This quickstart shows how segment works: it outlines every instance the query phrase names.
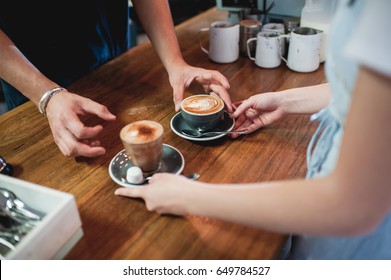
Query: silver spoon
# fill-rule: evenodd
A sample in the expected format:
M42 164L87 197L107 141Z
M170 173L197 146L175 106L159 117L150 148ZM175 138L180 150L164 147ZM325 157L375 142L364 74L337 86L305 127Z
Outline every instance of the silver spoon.
M20 242L22 238L25 234L19 234L15 232L12 232L0 231L0 239L1 239L5 240L13 245L15 245L19 242Z
M13 192L3 188L0 188L0 205L3 209L7 209L13 217L31 221L40 221L45 215L45 214L32 208L28 206L13 193Z
M236 131L209 131L203 132L196 130L182 129L181 131L183 135L187 135L186 136L198 138L203 137L210 137L215 136L221 134L244 134L248 132L248 130L246 129L244 129Z
M136 182L130 182L125 179L126 178L120 178L124 181L133 185L142 185L149 181L152 177L153 176L149 176L145 178L140 182L134 183ZM185 175L186 178L196 181L201 176L197 173L191 173L187 175Z
M13 251L15 250L15 246L6 240L2 238L0 238L0 259L5 259L6 255L11 251Z

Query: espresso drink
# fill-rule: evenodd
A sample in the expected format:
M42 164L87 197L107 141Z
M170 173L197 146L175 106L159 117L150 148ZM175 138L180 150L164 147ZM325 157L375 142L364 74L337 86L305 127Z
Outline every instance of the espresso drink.
M211 129L217 126L220 122L224 113L224 102L220 98L209 95L201 94L199 95L195 95L185 98L181 103L181 114L183 119L190 128L195 130L202 131L206 131Z
M127 124L120 132L120 137L126 152L134 165L140 167L144 173L153 173L159 170L161 162L163 146L162 142L164 129L162 125L156 122L147 120L143 120Z
M224 106L224 105L223 101L219 98L209 95L195 95L187 98L183 101L182 105L182 109L190 113L199 115L200 114L213 114L217 112L221 111Z

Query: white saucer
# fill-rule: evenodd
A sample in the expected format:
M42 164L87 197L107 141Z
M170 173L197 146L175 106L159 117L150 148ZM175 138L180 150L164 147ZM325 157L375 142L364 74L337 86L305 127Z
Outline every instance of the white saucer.
M142 187L142 185L137 185L129 183L126 179L126 175L127 169L133 166L132 161L128 157L124 149L118 153L114 156L110 163L108 168L109 174L113 181L122 186L127 187ZM162 164L159 172L166 172L176 174L180 174L183 170L185 161L183 155L175 148L167 144L163 144Z
M185 139L196 141L208 141L217 139L225 136L226 134L227 133L220 134L216 134L215 136L205 137L207 136L197 137L192 137L188 135L183 134L181 131L184 129L191 129L186 123L183 118L180 112L179 112L171 119L170 124L170 126L174 133L181 137ZM226 131L230 131L234 127L235 121L229 116L228 112L224 111L224 114L223 119L215 129L216 130Z

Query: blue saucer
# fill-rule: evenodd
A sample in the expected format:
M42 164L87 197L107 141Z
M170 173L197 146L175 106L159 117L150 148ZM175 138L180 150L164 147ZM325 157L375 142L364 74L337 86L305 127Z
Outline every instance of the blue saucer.
M132 162L128 157L124 149L118 153L114 156L110 163L108 168L109 174L113 181L122 186L127 187L142 187L142 185L137 185L129 183L126 179L126 175L128 168L134 166ZM163 151L161 168L158 172L163 172L167 173L180 174L183 170L185 161L183 155L175 148L167 144L163 144Z
M188 135L186 135L181 132L183 129L187 129L187 130L191 129L186 123L183 118L180 112L179 112L171 119L170 124L170 126L174 133L183 138L186 139L194 141L209 141L217 139L225 136L226 134L227 133L220 134L213 136L208 137L204 136L200 137L192 137ZM228 112L224 111L223 119L214 130L229 131L234 127L235 121L229 116Z

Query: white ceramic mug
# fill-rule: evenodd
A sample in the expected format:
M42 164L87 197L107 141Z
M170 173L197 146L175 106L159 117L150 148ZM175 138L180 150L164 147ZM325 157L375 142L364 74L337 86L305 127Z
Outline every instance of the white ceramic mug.
M199 36L200 44L201 48L209 57L213 61L219 63L230 63L236 61L239 57L239 24L234 23L226 21L217 21L210 24L210 27L200 29L200 33L203 32L209 32L209 49L207 49L202 45L201 36Z
M288 67L292 70L305 73L314 71L319 68L320 60L320 52L322 35L322 31L316 29L305 27L299 27L292 30L290 34L281 36L289 38L290 43L289 44L288 55L287 59L281 58L286 62Z
M247 53L249 58L254 61L257 66L264 68L273 68L278 67L281 63L281 52L280 37L278 33L264 32L259 32L256 38L251 38L247 40ZM252 41L256 41L256 48L255 57L251 57L250 45Z

